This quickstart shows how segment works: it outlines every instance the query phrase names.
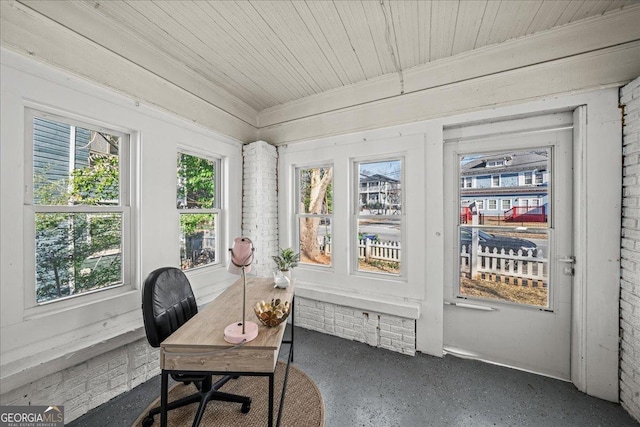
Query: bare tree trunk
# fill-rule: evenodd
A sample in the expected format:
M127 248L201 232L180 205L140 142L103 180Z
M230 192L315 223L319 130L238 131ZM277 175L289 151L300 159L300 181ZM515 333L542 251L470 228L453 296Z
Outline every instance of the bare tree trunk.
M315 214L321 214L328 186L332 179L332 168L325 169L325 174L321 177L321 168L313 168L310 173L310 200L308 213ZM317 237L320 223L320 218L303 218L301 226L301 251L309 260L315 260L320 254L320 249Z
M320 218L303 218L301 226L301 250L308 260L315 260L320 254L320 248L317 240L318 230L320 222Z

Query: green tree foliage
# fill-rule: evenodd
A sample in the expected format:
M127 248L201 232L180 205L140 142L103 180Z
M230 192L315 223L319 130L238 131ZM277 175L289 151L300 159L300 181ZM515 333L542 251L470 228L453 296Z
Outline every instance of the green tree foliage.
M199 208L206 209L214 207L215 199L215 189L214 162L208 159L181 153L178 157L178 172L177 203L179 208L190 209ZM188 215L181 215L181 228L186 236L190 236L200 231L205 226L214 224L208 224L211 218L211 214L190 214Z
M215 225L215 215L211 213L188 213L189 209L210 209L215 207L215 162L209 159L182 153L178 154L177 170L178 179L177 188L177 207L184 210L180 217L180 225L184 240L181 250L181 265L185 269L207 264L213 262L216 255L211 251L201 248L203 239L207 230L213 230Z
M93 154L90 157L90 166L74 170L71 175L71 200L74 204L95 205L102 205L106 204L117 203L119 196L118 156Z
M122 281L121 259L122 219L121 214L97 213L38 213L35 218L36 226L36 301L41 302L108 286ZM91 154L88 166L74 170L68 178L55 181L46 181L46 171L41 171L34 176L35 199L39 205L103 205L117 203L119 194L119 179L118 156Z

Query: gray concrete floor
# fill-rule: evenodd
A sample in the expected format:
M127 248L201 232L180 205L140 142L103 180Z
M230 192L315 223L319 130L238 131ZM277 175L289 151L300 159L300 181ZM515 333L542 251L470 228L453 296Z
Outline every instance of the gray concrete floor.
M312 378L321 390L325 405L326 427L374 426L378 427L469 426L640 426L620 405L586 395L576 390L572 384L511 369L449 356L438 358L420 354L412 357L296 327L295 364ZM131 391L115 398L74 421L69 426L95 427L130 426L144 408L159 395L160 383L159 378L154 378ZM215 410L211 403L206 410Z

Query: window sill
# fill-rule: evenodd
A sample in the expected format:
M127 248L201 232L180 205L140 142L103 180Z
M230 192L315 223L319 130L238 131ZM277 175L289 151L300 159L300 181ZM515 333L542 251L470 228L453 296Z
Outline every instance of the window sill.
M383 314L387 314L405 318L418 319L420 316L420 303L400 298L395 298L387 296L363 295L356 292L351 292L328 287L303 281L297 280L295 284L295 295L303 298L356 308L361 310L372 311Z

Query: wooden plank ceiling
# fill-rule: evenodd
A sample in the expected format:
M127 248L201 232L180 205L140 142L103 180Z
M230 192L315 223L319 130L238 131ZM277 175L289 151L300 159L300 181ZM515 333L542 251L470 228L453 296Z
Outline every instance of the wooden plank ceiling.
M233 96L257 112L309 96L389 74L396 74L401 83L405 71L424 64L618 10L639 3L627 0L504 0L398 1L394 0L302 1L102 1L90 0L57 2L22 0L25 5L158 75L172 80L161 63L167 60L198 76L201 81Z

